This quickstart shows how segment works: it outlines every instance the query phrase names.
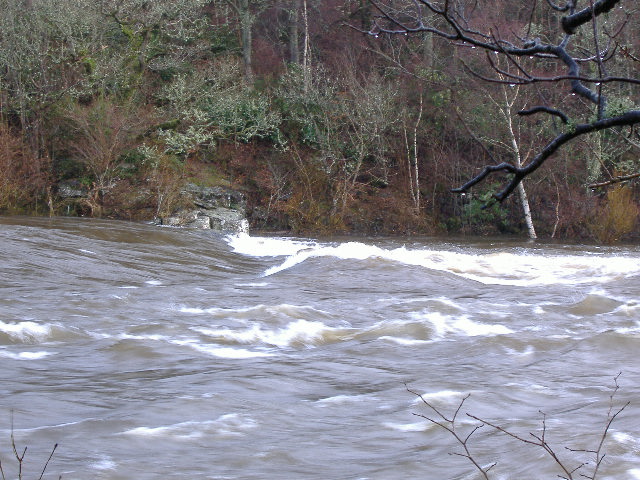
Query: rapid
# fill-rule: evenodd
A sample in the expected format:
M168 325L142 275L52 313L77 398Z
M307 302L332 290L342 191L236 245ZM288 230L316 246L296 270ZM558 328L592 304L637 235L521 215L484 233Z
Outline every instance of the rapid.
M454 438L425 417L439 419L410 389L450 418L468 394L455 420L460 433L475 428L469 412L529 439L542 434L570 469L589 462L573 475L591 472L593 456L610 415L630 403L612 422L605 439L598 479L640 479L640 246L607 247L496 239L372 238L307 239L259 235L224 235L205 231L164 228L147 224L88 219L0 217L0 462L8 478L18 477L11 436L19 449L28 448L23 464L25 478L38 478L54 444L59 444L43 478L83 479L469 479L480 478ZM544 451L484 425L467 442L474 459L487 468L491 479L552 479L563 473Z

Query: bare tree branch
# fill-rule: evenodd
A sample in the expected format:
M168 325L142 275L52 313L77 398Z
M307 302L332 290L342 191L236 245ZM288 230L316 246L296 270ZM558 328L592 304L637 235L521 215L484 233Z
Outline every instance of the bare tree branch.
M496 200L502 201L508 197L513 191L521 180L536 170L552 155L562 146L577 137L585 134L603 130L618 126L631 125L636 123L640 123L640 110L634 110L619 116L607 118L590 123L577 125L571 130L557 136L533 158L531 162L521 168L517 168L513 165L505 162L498 165L488 166L484 167L481 173L476 176L460 187L451 190L456 193L460 193L467 192L470 188L483 180L492 173L502 171L512 174L513 177L502 191L493 195Z
M563 111L565 109L545 104L534 106L519 113L524 116L542 112L559 117L566 126L564 131L546 142L529 163L521 167L506 162L485 166L480 173L452 192L465 192L494 173L503 172L511 176L504 188L492 197L501 202L510 195L522 179L534 172L561 147L580 136L612 128L640 123L640 110L636 106L608 117L605 86L617 84L640 85L640 78L633 76L609 75L604 63L618 56L621 60L638 61L628 49L614 40L622 31L628 20L628 14L618 15L619 27L597 22L598 17L612 11L614 7L628 4L634 0L588 0L588 6L579 10L577 0L567 0L564 4L551 0L546 1L547 8L561 16L559 32L549 32L545 38L553 38L556 33L562 38L556 43L536 37L530 39L533 10L527 12L529 25L521 28L526 28L527 38L521 38L514 34L512 39L502 35L499 28L485 21L483 3L478 1L452 0L368 0L379 12L373 19L369 30L362 32L375 37L382 35L407 35L429 33L459 46L485 51L487 64L494 76L481 73L463 61L463 65L471 74L484 81L499 84L528 85L540 83L568 84L571 93L592 106L584 115L590 120L575 125ZM588 37L591 46L584 46L585 39L580 45L573 46L573 39L579 29L589 23L592 27ZM542 62L554 61L564 72L549 75L549 66L525 67L524 59ZM581 74L581 64L596 64L595 73ZM507 58L508 72L493 57ZM608 45L600 46L601 37L608 39ZM539 2L535 2L531 8L535 9Z
M538 106L525 110L518 111L518 115L525 116L532 115L540 112L544 112L553 115L558 116L565 124L569 123L569 119L566 114L559 110L548 107L542 106Z
M574 14L562 18L562 27L565 33L569 35L574 34L577 28L591 21L595 17L603 13L607 13L618 4L621 0L599 0L592 5Z
M481 466L469 450L469 441L474 433L480 429L483 425L476 425L467 435L462 436L458 433L456 422L458 415L465 402L471 396L468 393L459 403L453 415L450 419L439 409L430 403L419 393L412 390L405 384L406 390L416 396L440 418L436 420L428 416L420 414L413 414L419 417L423 418L440 427L450 433L463 448L464 453L454 453L452 454L465 458L470 461L473 465L481 474L485 480L489 480L488 471L496 465L493 463L487 467Z
M612 424L631 402L627 402L621 407L615 407L615 397L619 389L618 380L621 374L614 376L614 387L609 397L609 406L605 423L599 438L597 446L593 449L574 449L565 447L565 452L586 453L593 455L594 462L579 461L575 467L569 466L573 459L565 459L560 457L555 448L547 439L547 415L542 411L541 431L537 433L530 432L526 437L502 426L496 423L466 412L467 417L477 422L467 435L461 435L457 429L457 418L465 402L471 395L466 395L459 403L454 413L450 418L439 409L429 402L420 394L410 389L405 385L407 391L417 396L430 410L436 414L439 420L432 419L428 416L420 414L415 415L426 419L450 433L463 449L464 453L456 452L451 454L463 457L470 461L486 480L489 480L488 473L498 462L493 462L489 467L482 467L479 462L470 451L469 442L473 434L484 426L490 427L494 430L523 444L541 448L553 461L562 473L557 475L560 479L575 480L578 473L580 477L592 480L596 480L605 455L604 446ZM592 466L591 472L587 472L588 466Z
M631 180L640 177L640 172L633 174L613 177L609 180L603 182L595 183L588 185L588 188L593 189L600 188L611 185Z

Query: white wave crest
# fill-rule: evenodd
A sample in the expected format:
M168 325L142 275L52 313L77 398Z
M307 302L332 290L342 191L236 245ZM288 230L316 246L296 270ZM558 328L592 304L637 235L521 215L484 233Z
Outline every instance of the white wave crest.
M0 357L9 358L16 360L38 360L46 357L52 355L52 353L47 351L31 352L23 352L15 353L4 350L0 350Z
M622 432L614 432L612 435L613 440L619 443L624 444L628 446L635 452L640 452L640 438L632 436L628 433ZM640 474L640 469L638 471Z
M442 338L448 334L461 334L467 336L487 336L512 334L515 332L502 324L486 324L470 320L467 316L452 316L444 315L439 312L427 312L429 313L414 314L414 317L423 319L431 323L435 331L436 337Z
M243 436L248 431L257 427L257 423L252 418L237 414L225 414L215 420L205 421L188 421L166 426L154 427L138 427L124 432L124 434L146 437L167 437L185 440L201 438L206 436L215 435L227 437L232 437Z
M252 237L247 234L241 234L237 235L226 237L227 242L236 253L252 256L268 256L272 257L293 255L304 249L318 247L317 243L312 241L296 240L287 238L267 237Z
M17 323L7 323L0 321L0 331L8 335L13 338L26 342L42 341L51 334L51 326L46 324L44 325L30 321L26 321Z
M455 399L459 399L461 400L464 394L462 392L450 390L443 390L441 391L424 393L412 401L413 404L423 403L423 400L428 402L432 402L443 401L450 402Z
M434 426L433 422L425 421L420 422L404 424L396 423L389 422L383 423L383 426L396 431L405 432L423 432L428 430Z
M379 340L384 340L400 345L406 346L421 345L431 343L431 341L425 340L408 339L400 337L388 336L382 336Z
M180 313L199 314L208 314L214 317L225 318L247 319L248 320L256 318L279 318L286 317L300 319L319 316L324 317L330 317L329 313L310 306L301 306L289 304L268 305L261 304L248 307L233 308L211 307L207 308L187 307L184 306L179 308Z
M187 346L198 351L218 358L235 359L244 359L266 357L273 356L273 354L266 352L254 351L243 349L228 347L224 347L214 344L203 344L193 340L175 340L170 343L182 346Z
M400 248L388 249L358 242L347 242L334 245L294 239L241 236L227 237L229 244L236 253L259 257L287 257L283 262L266 270L263 275L268 276L291 268L313 257L332 257L342 259L358 260L376 258L408 265L421 266L432 270L443 271L485 284L528 286L528 285L605 283L620 276L640 276L640 262L625 256L599 255L587 253L583 255L552 255L547 251L539 253L534 250L518 249L488 253L434 250L427 247L415 249Z
M369 395L363 395L338 395L330 397L323 398L316 401L315 403L321 406L335 405L366 402L371 402L373 398Z
M115 470L117 466L114 460L110 456L106 455L102 455L88 466L94 469L102 471L109 470Z
M216 329L206 328L194 328L195 331L219 341L246 344L261 344L283 348L300 345L313 346L323 342L337 330L320 322L300 319L278 329L266 329L261 324L253 323L248 328L240 329L220 328Z

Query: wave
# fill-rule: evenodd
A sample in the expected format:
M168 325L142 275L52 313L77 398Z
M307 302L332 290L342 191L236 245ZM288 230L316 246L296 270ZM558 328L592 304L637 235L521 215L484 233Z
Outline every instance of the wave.
M320 406L337 405L356 403L371 402L375 400L370 396L372 395L364 394L359 395L338 395L330 397L323 398L316 401L315 403Z
M23 352L15 353L4 350L0 350L0 357L4 358L8 358L16 360L38 360L49 356L54 354L47 351L29 352Z
M95 470L104 471L109 470L116 470L117 466L118 466L111 456L102 454L104 455L101 455L89 464L89 467Z
M192 339L188 340L175 340L170 343L181 346L186 346L198 351L215 357L229 359L247 359L273 356L273 353L263 352L258 352L245 349L225 347L214 344L204 344Z
M436 312L429 312L422 314L418 313L413 315L419 318L423 318L432 324L437 338L442 338L449 334L459 334L471 337L482 336L506 335L516 333L504 325L498 324L487 324L473 321L465 315L453 317Z
M435 250L427 247L409 249L404 246L398 248L388 249L359 242L349 242L330 244L298 239L254 237L244 234L227 237L227 242L235 253L257 257L288 257L279 264L268 268L263 275L268 276L290 269L311 258L330 257L345 260L361 260L373 258L408 265L424 267L431 270L446 272L485 284L524 286L556 284L570 285L607 282L623 276L640 276L640 262L631 260L628 256L601 255L592 252L576 255L553 254L546 250L543 255L532 249L512 248L504 251L476 252L467 252L444 250Z
M318 309L311 306L301 306L283 303L284 304L270 305L261 304L247 307L233 308L212 307L206 308L192 307L182 306L178 308L178 312L193 314L207 314L215 318L224 318L245 319L250 320L256 318L267 319L290 318L297 319L320 318L329 318L331 315L327 312Z
M434 427L434 423L429 421L422 421L420 422L404 424L390 422L386 422L382 424L385 427L397 431L405 433L408 432L424 432Z
M167 437L185 440L192 439L196 439L211 435L217 435L227 437L232 437L243 436L249 431L257 427L257 423L249 417L237 414L225 414L215 420L205 421L188 421L165 426L153 427L139 427L123 432L125 434L146 437Z
M322 322L317 316L318 310L305 307L298 307L291 305L269 306L261 305L250 309L195 309L183 307L182 311L190 313L201 312L218 315L226 313L218 318L228 324L223 326L191 326L190 330L202 336L199 340L174 340L170 343L185 345L215 355L233 355L229 358L247 358L273 355L274 349L288 349L313 348L343 342L377 340L389 342L408 347L439 341L454 337L465 336L469 337L507 335L515 332L505 325L478 322L457 313L451 315L425 310L418 312L410 312L407 318L381 321L370 325L355 326L341 320L335 325L330 324L337 321L327 317ZM281 313L270 317L257 315L266 311ZM234 348L233 347L246 346L260 350L254 351ZM294 314L302 316L306 315L311 319L297 318ZM252 315L244 315L252 311Z
M450 390L442 390L435 392L427 392L419 395L420 397L415 398L412 403L416 404L424 402L422 401L433 402L453 402L454 400L458 402L466 395L462 392Z
M30 321L26 321L15 323L6 323L0 320L0 332L5 334L11 339L21 341L27 343L32 343L39 342L50 336L52 331L52 325L44 324L45 325Z
M321 344L327 344L345 337L345 330L330 327L321 322L302 320L298 320L288 324L284 328L272 329L264 328L261 324L255 323L244 329L216 328L194 328L194 330L216 341L246 344L262 344L281 348L286 347L314 346Z

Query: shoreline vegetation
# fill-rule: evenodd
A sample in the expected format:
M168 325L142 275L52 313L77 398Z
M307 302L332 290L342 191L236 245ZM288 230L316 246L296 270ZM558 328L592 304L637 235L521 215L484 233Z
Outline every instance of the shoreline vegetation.
M0 214L68 215L137 220L164 219L200 207L188 189L219 189L241 198L251 229L322 235L332 234L527 235L527 227L516 199L487 205L496 184L481 184L462 196L450 192L491 161L527 160L544 135L560 128L556 118L525 118L505 112L500 98L520 109L532 101L532 96L553 97L567 93L543 84L531 92L483 82L468 75L466 68L482 69L460 45L435 41L432 36L390 37L381 42L350 27L367 29L375 9L371 4L301 0L290 5L263 0L210 2L197 0L147 2L99 0L32 0L17 2L2 1L0 49ZM525 180L532 218L539 237L607 243L638 239L638 179L632 176L640 165L640 142L613 131L594 134L563 148L546 167ZM516 30L532 20L530 11L514 12L512 2L493 2L492 13L505 20L504 28ZM637 86L628 83L618 89L608 108L623 108L638 101ZM534 11L534 24L541 28L557 20L552 11ZM631 175L629 182L603 188L588 188L613 176ZM628 55L638 55L640 38L627 37L624 44ZM630 14L625 32L637 32L640 16ZM615 58L607 65L611 74L625 66ZM577 102L571 108L579 112L587 107Z

